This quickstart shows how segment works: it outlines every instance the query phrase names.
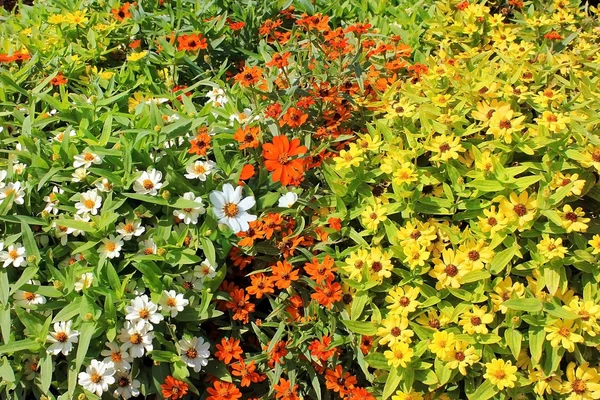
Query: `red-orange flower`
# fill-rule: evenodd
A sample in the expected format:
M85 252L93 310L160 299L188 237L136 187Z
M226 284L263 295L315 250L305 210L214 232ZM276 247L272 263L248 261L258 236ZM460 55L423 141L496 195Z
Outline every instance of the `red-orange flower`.
M371 336L366 336L362 335L361 340L360 349L363 354L366 355L368 354L373 344L373 337Z
M245 66L243 70L234 77L236 81L240 83L242 86L247 87L255 84L259 82L262 78L262 69L256 66L251 67Z
M279 384L273 386L275 390L275 398L283 400L300 400L296 393L298 385L291 386L291 382L281 377Z
M182 398L188 391L188 385L185 383L176 379L169 375L166 378L164 382L161 386L163 395L165 399L174 400Z
M280 104L279 103L275 103L266 107L265 113L265 117L268 118L278 119L282 112L282 108Z
M335 392L339 392L341 396L348 392L349 389L352 389L357 382L357 378L348 372L344 373L341 365L337 365L334 370L327 370L325 378L326 380L326 387Z
M285 261L278 261L276 265L272 267L273 279L277 288L282 289L286 289L290 286L293 281L297 281L299 279L298 275L298 271L293 269L292 265Z
M275 182L280 181L282 185L286 186L290 183L292 179L302 177L304 170L304 163L302 159L298 158L294 159L290 158L307 152L306 146L300 146L300 140L296 138L290 142L285 135L274 136L272 143L265 143L262 147L265 160L265 166L267 170L273 172L272 179Z
M68 81L68 79L64 77L62 73L60 71L57 75L50 80L50 83L55 86L58 86L66 84Z
M130 6L131 8L131 3L127 2L120 7L115 9L111 9L111 11L115 19L116 19L120 22L124 21L126 19L131 17L131 13L129 11Z
M272 57L271 61L267 62L265 65L279 68L283 68L289 65L288 60L288 58L292 55L289 51L284 53L274 53Z
M370 393L364 388L354 387L356 388L351 389L346 395L345 400L376 400L376 397L374 396Z
M262 222L257 220L249 222L249 229L243 232L239 232L235 235L243 239L238 242L239 247L240 246L250 247L254 245L254 241L260 239L264 239L264 233L262 230Z
M545 38L549 40L561 40L562 38L562 36L557 32L553 30L553 31L550 32L544 35L544 39Z
M250 384L262 381L266 378L264 375L255 372L256 368L255 362L253 359L249 364L245 364L244 360L241 358L239 362L231 365L232 372L231 370L232 375L237 376L241 378L241 386L244 387L250 386Z
M234 289L230 294L233 300L226 302L226 307L234 312L233 320L238 320L245 324L249 322L249 314L255 310L255 305L249 302L250 296L242 289Z
M268 367L273 368L275 364L280 364L283 357L285 357L288 353L287 347L288 343L285 341L279 341L275 343L272 349L269 353ZM264 348L268 350L268 347ZM270 345L270 342L267 344Z
M327 280L333 280L335 277L334 272L338 270L334 266L334 259L328 255L326 255L323 261L319 262L317 258L313 258L312 263L305 263L304 269L311 279L312 279L319 284Z
M234 21L230 22L229 23L230 30L231 29L235 31L241 30L245 25L246 24L242 21L238 22L232 22Z
M244 181L249 179L255 175L255 169L253 165L251 164L245 164L242 169L239 179L240 181Z
M190 140L191 147L188 153L192 154L201 155L206 155L207 150L210 149L210 145L211 139L210 135L207 132L203 131L197 135L195 139Z
M271 293L274 293L273 283L271 278L262 273L258 273L250 276L251 280L251 286L247 287L247 292L252 295L253 295L258 299L262 298L263 295Z
M332 340L330 336L323 336L321 341L315 339L308 347L311 352L311 355L322 361L326 361L335 354L335 349L327 349L330 345Z
M332 217L328 219L328 222L329 226L337 231L340 231L342 226L341 225L342 220L339 218Z
M246 266L251 264L254 257L243 254L240 248L235 246L230 250L229 257L233 262L234 266L238 267L242 271Z
M214 388L207 388L207 391L210 396L207 397L207 400L235 400L240 399L242 395L240 391L234 384L217 380L214 383Z
M233 338L226 339L222 337L221 343L216 345L217 351L215 355L220 361L224 361L226 364L230 364L233 358L234 359L238 360L242 359L243 351L239 345L240 341Z
M263 229L265 233L266 240L272 239L271 238L275 232L280 232L282 229L282 225L284 221L279 213L270 213L264 218L263 225Z
M295 128L299 127L305 123L308 118L308 115L303 113L302 111L294 107L290 107L283 116L279 123L281 127L285 126L286 124L291 128Z
M194 51L206 49L208 46L207 40L200 34L192 34L190 35L183 35L177 38L178 44L178 50L190 51Z
M315 287L315 293L311 294L311 298L317 301L321 305L329 309L331 308L334 303L342 299L342 289L341 285L337 282L331 282L327 281L323 284Z
M259 133L259 127L253 127L247 126L243 128L239 128L234 135L234 139L240 143L239 149L242 150L248 148L257 148L259 145L258 137Z

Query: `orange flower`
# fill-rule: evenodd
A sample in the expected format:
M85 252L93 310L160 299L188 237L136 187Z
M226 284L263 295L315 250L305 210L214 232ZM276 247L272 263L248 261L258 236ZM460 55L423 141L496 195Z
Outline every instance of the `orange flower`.
M141 39L137 39L135 40L134 40L127 46L132 49L137 49L141 47Z
M240 360L242 359L243 351L239 345L240 341L233 338L226 339L222 337L221 343L216 345L218 351L214 354L220 361L224 361L226 365L227 364L231 364L232 359Z
M269 355L268 367L273 368L275 364L280 364L282 359L288 354L287 345L289 344L285 341L279 341L275 343ZM265 349L268 349L269 343Z
M322 283L324 281L329 281L335 278L334 272L338 270L334 266L334 259L327 254L322 262L318 262L317 258L313 258L312 263L305 263L304 269L309 276L318 284Z
M194 51L206 49L208 47L207 40L200 34L192 34L190 35L183 35L177 38L178 44L178 50L189 51Z
M373 337L371 336L366 336L362 335L361 340L360 349L363 354L363 355L367 355L369 352L373 344Z
M561 35L557 32L553 30L553 31L550 32L544 35L544 39L545 38L549 40L560 40L562 39Z
M281 252L286 259L294 254L297 247L304 239L303 236L299 236L292 238L286 235L281 241L276 244L276 246Z
M244 87L248 87L257 83L262 79L262 69L256 66L251 67L245 66L243 70L235 76L235 80L240 83Z
M58 86L66 84L68 81L68 79L63 76L62 72L59 72L55 77L50 80L51 84L55 86Z
M207 150L210 149L210 145L211 139L210 135L207 132L203 131L197 135L195 139L190 140L191 147L188 153L192 154L201 155L206 155Z
M265 117L268 118L278 119L282 112L282 108L280 104L279 103L275 103L266 107L265 113Z
M226 302L226 307L234 312L233 320L238 320L245 324L249 322L249 314L255 310L255 305L249 302L250 296L246 294L243 289L234 289L230 294L233 300Z
M351 389L352 389L357 382L357 378L348 372L344 373L341 365L337 365L335 370L327 370L325 378L326 380L326 387L331 390L335 392L339 392L341 396L347 393Z
M277 27L278 28L282 23L282 21L278 19L274 21L268 19L260 26L259 31L260 35L267 35L273 33Z
M255 372L256 368L255 362L253 359L247 366L242 358L238 363L231 365L232 375L237 376L241 378L241 386L244 387L250 386L251 383L256 383L261 381L265 379L265 376Z
M294 271L292 265L285 261L278 261L276 265L272 267L273 280L278 289L286 289L290 286L293 281L297 281L299 279L298 274L298 270Z
M304 164L303 160L298 158L294 159L289 158L308 152L306 146L300 146L300 140L296 138L290 142L287 137L283 135L273 137L273 143L265 143L262 147L265 160L265 166L268 171L273 171L272 180L276 182L280 181L282 185L287 186L293 178L297 178L303 175L304 169Z
M271 60L267 64L266 62L266 66L276 67L281 69L289 65L288 61L287 61L291 54L290 52L286 52L284 53L274 53Z
M296 385L292 388L289 380L285 380L284 378L280 378L279 385L275 385L272 387L276 390L275 396L277 399L286 400L300 400L296 393L298 385Z
M126 19L131 17L131 13L129 11L130 6L131 8L131 3L127 2L120 7L115 9L111 9L111 11L115 19L116 19L120 22L122 22Z
M166 378L164 382L161 386L163 395L165 399L174 400L182 398L188 391L188 385L185 383L176 379L169 375Z
M328 222L329 226L337 231L340 231L342 226L341 227L341 222L342 222L340 218L336 218L332 217L328 219Z
M236 22L233 21L229 22L229 28L235 31L241 30L245 25L245 23L241 21L240 22Z
M264 217L263 225L263 229L265 233L266 240L272 239L271 238L275 232L279 232L282 228L282 224L284 221L280 214L276 213L269 213L265 219Z
M376 400L376 397L375 397L364 388L355 387L346 394L345 400Z
M337 282L333 282L327 281L322 285L315 287L315 293L311 294L311 298L317 301L321 305L329 309L331 308L334 303L342 299L342 286Z
M233 261L234 266L238 267L242 271L247 265L251 264L254 258L254 257L243 254L239 247L232 247L229 254L230 259Z
M238 184L242 184L239 182L244 181L249 179L255 175L255 169L253 165L251 164L245 164L242 169L240 175Z
M244 232L239 232L235 235L243 239L238 242L239 247L240 246L250 247L254 245L254 241L258 239L264 239L264 233L262 230L262 223L258 220L249 222L249 229Z
M246 127L238 129L234 135L234 139L240 143L239 149L242 150L248 148L257 148L259 145L258 137L259 131L259 127L254 127L246 126Z
M315 339L308 347L311 352L311 355L322 361L326 361L335 354L335 349L328 349L331 343L331 336L323 336L321 341Z
M286 112L280 122L280 127L287 125L291 128L295 128L299 127L305 123L308 118L308 115L303 113L302 111L294 107L290 107Z
M210 396L207 397L207 400L235 400L240 399L242 395L238 388L233 384L228 382L218 381L220 380L214 382L214 388L207 388L207 391Z
M274 293L273 283L271 278L262 273L258 273L250 276L252 282L251 286L247 288L247 292L252 295L259 299L265 294Z

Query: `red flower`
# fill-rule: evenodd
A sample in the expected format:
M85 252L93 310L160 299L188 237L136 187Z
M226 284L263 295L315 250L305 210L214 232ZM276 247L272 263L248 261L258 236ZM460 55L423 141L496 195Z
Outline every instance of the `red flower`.
M282 108L280 104L279 103L275 103L268 106L267 107L265 111L265 117L269 118L278 119L282 112Z
M55 86L58 86L66 84L68 81L68 79L64 77L62 73L60 71L55 77L50 80L51 84Z
M202 50L208 48L207 40L200 34L193 34L189 35L183 35L177 38L178 44L178 50L191 51Z
M259 133L259 127L254 127L246 126L246 127L238 129L234 135L234 139L240 143L239 149L242 150L248 148L257 148L259 145L258 137Z
M210 396L207 397L207 400L235 400L239 399L242 395L238 388L233 384L228 382L218 381L214 381L214 388L208 388L207 391Z
M313 356L322 361L326 361L335 354L335 349L328 349L331 343L331 336L323 336L321 341L316 339L312 342L308 348Z
M342 220L340 218L336 218L332 217L328 219L328 222L329 226L337 231L340 231L342 227L341 224Z
M290 51L283 53L274 53L271 60L270 61L266 63L266 66L276 67L281 69L289 65L288 60L288 59L291 55Z
M235 31L241 30L245 25L245 23L241 21L239 22L230 22L229 25L230 29L234 30Z
M129 11L130 6L131 8L131 3L127 2L120 7L116 9L111 9L111 11L115 19L116 19L120 22L122 22L126 19L131 17L131 13Z
M169 375L165 380L164 384L161 385L163 395L165 399L176 400L182 398L188 391L188 385L185 383L176 379Z
M244 87L248 87L257 83L262 79L262 71L259 67L255 66L251 67L245 66L243 70L235 76L235 80L240 83Z
M206 155L207 150L210 149L210 144L211 138L209 134L205 130L201 130L195 139L190 140L191 147L188 153L191 154L202 155Z
M299 127L305 123L308 118L308 114L305 114L300 110L294 107L290 107L286 112L283 117L280 121L280 127L287 125L291 128L295 128Z
M282 185L287 186L293 179L301 176L304 172L304 164L303 160L298 158L294 159L289 158L308 152L306 146L300 146L300 140L296 138L290 142L285 135L274 136L272 143L267 143L262 146L266 169L273 172L272 179L275 182L280 181Z
M315 293L311 294L311 298L317 301L321 305L329 309L331 308L334 303L342 299L342 289L341 285L337 282L331 282L327 281L322 285L315 287Z
M245 364L244 360L241 360L237 363L231 365L232 372L231 370L232 375L237 376L241 378L241 386L244 387L250 386L251 382L255 383L263 380L267 377L256 372L255 373L256 367L254 359L249 364Z
M560 40L562 39L561 35L557 32L553 30L545 35L543 37L549 40Z
M338 392L342 395L346 394L350 389L354 388L354 386L357 382L357 378L348 372L344 373L341 365L337 365L335 370L327 370L325 380L326 378L326 387L334 392Z

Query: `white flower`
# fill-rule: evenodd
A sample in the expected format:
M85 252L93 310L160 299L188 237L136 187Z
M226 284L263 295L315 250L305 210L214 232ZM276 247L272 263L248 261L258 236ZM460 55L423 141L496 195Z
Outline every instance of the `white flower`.
M85 214L90 213L93 215L97 215L98 211L98 208L100 208L102 203L102 199L99 195L97 189L94 189L80 194L79 202L75 204L75 208L77 209L76 214Z
M5 185L4 180L7 176L7 171L3 170L0 170L0 189L4 187Z
M63 194L64 190L56 186L54 186L51 193L43 198L44 201L47 202L46 207L45 205L44 211L57 215L59 210L57 206L59 203L59 201L56 195L57 194Z
M158 310L157 305L150 300L147 295L138 296L131 301L131 305L126 307L126 313L127 311L126 319L131 321L132 323L136 323L140 321L149 323L156 324L163 320L163 316L157 312Z
M145 231L145 227L141 226L141 221L137 220L126 220L125 223L121 222L117 227L116 231L121 236L123 240L127 241L131 240L135 236L139 236Z
M295 204L298 199L298 195L296 193L292 192L287 192L279 198L278 206L284 208L290 208Z
M169 99L167 98L151 98L147 100L144 103L148 105L152 104L156 104L156 105L164 103L169 101Z
M90 218L89 214L80 215L76 214L74 216L74 220L79 221L89 222ZM71 228L73 229L72 234L74 236L78 236L80 235L85 236L85 231L74 228Z
M228 98L227 98L224 90L220 88L213 88L212 90L207 93L206 97L208 97L210 102L214 105L218 107L220 107L224 105L228 102Z
M149 255L153 255L157 253L157 246L153 239L148 239L139 243L140 251L139 249L139 254Z
M26 308L31 305L45 304L47 299L43 296L35 293L19 290L14 294L15 303L22 307Z
M136 193L155 195L157 194L159 189L162 187L162 183L160 182L162 178L162 173L153 169L148 170L150 171L144 171L140 177L135 181L134 185L134 189Z
M61 143L64 137L65 133L66 132L62 132L57 134L52 138L53 141ZM69 130L69 137L72 137L76 136L76 132L75 130L71 130L70 132Z
M78 168L73 172L71 181L75 183L85 181L86 178L88 174L87 170L84 168Z
M72 321L62 321L54 324L54 332L49 334L46 339L53 344L47 349L47 353L55 355L61 353L66 356L73 350L73 343L77 343L79 332L71 329Z
M20 175L24 172L27 165L23 163L14 163L13 166L13 170L16 174Z
M17 181L13 183L9 183L0 190L0 203L7 197L12 193L14 193L13 202L16 204L22 205L25 202L23 197L25 193L21 187L21 183Z
M90 288L92 284L94 279L94 275L92 273L88 272L81 275L78 280L74 285L74 290L78 292L84 289L85 288Z
M234 189L231 184L224 184L222 192L216 190L212 191L209 197L213 205L213 209L220 223L228 225L235 233L248 230L249 226L248 222L253 221L257 219L256 215L247 214L247 210L255 205L255 199L251 196L242 199L242 187L238 186Z
M105 357L104 362L112 362L117 370L129 370L131 367L131 363L133 359L124 348L124 345L120 346L115 342L106 342L105 345L109 348L106 350L102 350L100 354Z
M216 165L213 161L195 161L194 163L187 166L186 168L187 174L184 176L189 179L198 179L202 181L206 181L207 177L214 169Z
M194 274L198 277L203 281L207 279L211 279L216 276L216 266L212 265L207 258L201 264L194 269Z
M251 121L255 121L259 119L259 116L252 117L252 110L247 108L245 108L242 113L234 112L229 118L230 122L232 123L235 121L242 125L247 123Z
M61 219L59 219L54 221L52 225L55 229L55 234L57 239L60 239L61 245L65 246L67 244L68 240L68 235L73 233L74 229L69 227L63 226L59 224Z
M201 290L204 285L203 281L196 276L194 272L188 272L181 277L177 277L177 281L182 285L184 289L189 290Z
M26 252L24 247L20 243L16 243L9 246L6 251L0 251L0 260L3 264L3 268L7 268L11 264L15 267L19 267L27 265L26 256Z
M115 378L117 387L113 393L113 397L117 398L120 396L126 400L132 397L137 397L140 393L139 389L141 385L139 381L135 379L132 379L129 373L125 371L121 371L116 374Z
M134 358L139 358L143 356L145 351L152 351L153 349L152 341L154 337L154 333L150 331L153 329L152 324L145 324L144 321L134 324L129 321L126 321L117 339L124 344L120 347L124 350L129 350L129 354Z
M102 156L93 153L88 151L74 157L73 167L77 168L82 167L87 169L93 164L98 165L102 163Z
M182 339L179 343L181 350L181 358L188 366L193 368L195 372L200 372L202 368L208 364L208 359L210 356L210 343L204 341L203 337L194 337L190 340Z
M193 192L188 192L183 195L183 199L191 201L199 205L195 207L187 207L180 210L174 210L173 215L184 222L186 225L193 224L198 224L198 216L207 212L202 202L201 197L196 197Z
M107 178L103 178L102 180L95 182L95 185L97 189L103 192L109 192L112 190L113 186L108 180Z
M105 392L108 391L108 386L116 382L114 377L115 373L114 365L110 362L106 363L96 360L91 360L91 364L87 367L86 372L80 372L78 375L78 382L83 388L100 396Z
M160 310L170 314L171 317L175 317L178 313L183 311L184 307L188 305L189 301L184 298L183 294L178 294L173 290L168 291L164 290L159 301L160 306Z
M39 375L40 369L39 361L39 357L35 356L28 356L24 365L24 369L25 379L28 380L33 380Z
M99 251L100 253L104 253L106 257L112 259L120 256L120 250L122 249L123 243L119 236L115 237L111 235L107 238L102 239L103 245L100 246Z

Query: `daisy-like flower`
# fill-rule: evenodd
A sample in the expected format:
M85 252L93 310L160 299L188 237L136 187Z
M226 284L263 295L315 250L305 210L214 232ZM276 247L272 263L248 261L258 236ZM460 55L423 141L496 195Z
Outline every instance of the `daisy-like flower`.
M25 248L19 243L16 243L9 246L5 251L1 251L3 246L0 246L0 262L3 263L3 268L6 268L12 264L16 268L27 265L26 257L27 257Z
M55 355L61 353L66 356L73 350L73 344L78 342L79 331L71 330L72 321L62 321L54 324L54 332L47 335L47 341L52 342L51 346L47 348L47 353Z
M595 368L589 366L588 361L577 367L574 362L570 362L567 367L566 372L567 381L562 382L562 393L568 395L567 400L591 400L599 397L600 389L600 376Z
M162 173L154 169L152 169L143 172L139 178L135 181L134 186L134 192L142 194L148 194L154 196L158 193L158 190L164 185L161 183L162 177Z
M448 136L444 134L433 137L425 147L425 148L434 154L430 158L431 161L439 161L446 162L450 159L458 159L460 153L465 151L464 147L461 144L461 139L452 135Z
M28 356L24 364L24 369L25 379L29 381L34 380L38 375L39 377L40 367L39 362L40 360L38 356Z
M583 343L585 338L576 332L580 330L578 325L572 320L568 320L564 321L559 319L550 325L546 326L544 329L547 333L546 340L550 341L553 348L561 346L571 353L575 351L575 343Z
M139 243L139 250L138 254L151 255L157 254L157 246L153 239L148 239Z
M78 214L88 214L97 215L99 209L102 203L102 199L99 195L97 189L93 189L83 193L80 196L79 202L75 204L76 212Z
M190 272L183 275L184 276L177 277L177 280L182 287L186 290L200 290L204 287L204 283L202 279L200 279L196 276L194 272Z
M453 348L456 341L454 333L446 331L439 331L434 333L430 343L428 347L431 352L435 354L437 358L444 359L449 351Z
M562 211L557 212L561 218L562 226L568 233L575 232L585 232L589 226L586 224L590 222L590 218L586 218L584 213L581 207L578 207L574 210L569 204L565 204Z
M164 317L158 312L158 306L150 300L147 295L137 296L137 297L131 301L131 305L126 307L126 313L127 311L126 319L135 324L141 321L145 323L156 324L163 320Z
M216 216L219 222L227 225L236 233L249 230L249 222L257 219L256 215L247 214L247 210L255 205L255 199L252 195L242 199L242 187L238 186L234 189L231 184L225 184L222 191L213 190L209 195Z
M390 350L385 351L384 355L388 362L388 365L392 366L396 368L400 367L407 368L407 363L409 363L414 353L413 349L411 349L407 343L402 342L398 342L390 347Z
M164 312L169 313L171 317L176 317L178 313L183 311L184 307L188 305L189 301L180 293L178 294L173 290L168 291L164 290L159 301L160 308L159 309Z
M93 164L98 165L102 163L102 156L93 153L88 151L86 151L76 156L75 155L73 165L76 169L82 167L87 169Z
M115 237L114 235L111 235L107 238L102 239L103 244L99 247L99 253L104 253L107 258L111 259L116 258L120 256L120 250L122 249L123 243L119 236Z
M137 237L141 235L145 231L145 227L141 226L141 221L137 220L126 220L125 222L121 222L117 227L116 232L120 235L123 240L127 241L131 240L134 236Z
M224 90L220 88L214 88L206 94L206 96L213 105L217 107L221 107L227 103L228 99Z
M462 316L460 322L459 320L459 325L463 326L464 332L470 335L472 335L476 333L481 334L487 334L488 332L487 324L493 322L494 318L493 314L487 313L487 306L477 307L479 306L474 305L472 311L465 312Z
M456 341L451 349L447 351L444 360L448 362L447 367L451 369L458 369L463 376L467 374L466 368L471 366L481 358L477 355L473 346L469 346L469 343L464 341Z
M203 337L194 337L190 340L183 339L178 342L181 349L181 358L188 366L193 368L195 372L200 372L202 368L208 364L208 359L210 356L210 343L204 341Z
M94 184L99 191L103 192L109 192L113 189L113 184L106 178L104 178L100 180L95 182Z
M16 304L20 306L26 308L32 305L45 304L47 299L43 296L35 293L19 290L14 294L15 305Z
M143 321L134 324L129 321L126 321L117 339L124 344L121 347L122 350L128 350L129 354L134 358L140 358L144 356L145 351L153 351L153 346L152 342L154 338L154 333L151 332L153 328L151 324L148 324Z
M280 197L278 201L278 206L284 208L290 208L295 204L298 199L298 195L296 193L292 192L287 192Z
M13 170L16 174L21 175L23 174L27 165L23 163L17 163L13 164Z
M73 172L71 181L75 183L82 182L86 179L88 175L88 170L82 167L78 168Z
M59 201L56 195L59 194L63 194L64 190L56 186L54 186L51 193L43 198L43 200L47 203L43 211L54 214L54 215L58 214L58 207Z
M208 175L212 173L215 168L216 164L212 161L202 161L198 160L191 164L186 167L186 172L185 177L188 179L198 179L201 181L206 181Z
M100 396L105 392L108 391L108 386L113 384L115 381L114 377L115 373L114 365L110 362L106 363L96 360L91 360L91 364L87 367L86 372L82 372L78 374L78 382L83 388Z
M78 292L84 289L90 288L92 284L94 279L94 275L90 272L88 272L81 275L78 280L74 285L74 290Z
M216 266L212 265L208 259L205 259L201 264L194 269L194 275L201 279L203 282L207 279L212 279L215 275L216 277Z
M514 387L517 380L516 371L517 373L517 367L512 365L511 361L505 361L502 359L495 359L490 362L485 364L486 372L483 377L488 380L499 389L501 390Z
M140 396L140 391L141 383L136 379L132 379L130 373L126 371L118 371L115 376L115 381L117 388L113 392L113 396L117 398L121 397L126 400L130 398Z
M188 207L178 210L173 210L173 215L177 218L183 221L186 225L198 223L198 216L207 212L202 202L201 197L196 197L193 192L188 192L183 195L183 199L190 201L198 205L195 207Z
M0 189L0 203L11 194L13 194L13 201L15 204L22 205L24 202L24 198L25 192L21 187L21 183L17 181L13 183L8 183L7 185Z
M131 363L133 359L126 350L123 345L119 346L116 342L105 342L108 349L102 350L100 354L106 358L103 360L105 363L112 362L116 370L127 370L131 369Z

